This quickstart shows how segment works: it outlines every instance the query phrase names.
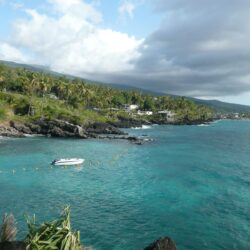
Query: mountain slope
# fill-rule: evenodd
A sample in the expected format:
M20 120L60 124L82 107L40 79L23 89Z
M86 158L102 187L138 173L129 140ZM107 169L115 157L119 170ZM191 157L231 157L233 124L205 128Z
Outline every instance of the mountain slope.
M185 97L187 98L191 100L192 100L198 104L202 104L207 106L211 108L217 112L228 113L236 112L243 113L250 113L250 106L230 103L223 102L218 100L205 100L189 97ZM9 61L6 61L0 60L0 64L3 64L11 67L18 68L16 67L27 68L25 69L41 72L47 73L51 75L58 76L63 76L69 79L77 78L79 78L74 76L70 75L67 75L52 71L47 67L39 65L33 65L17 63ZM125 85L114 84L110 84L99 82L93 82L93 81L82 78L80 78L80 79L88 81L88 83L91 83L101 85L107 85L113 88L114 88L122 90L127 90L141 92L144 94L152 95L157 96L161 96L166 95L178 98L179 96L172 95L154 91L139 88L131 86Z

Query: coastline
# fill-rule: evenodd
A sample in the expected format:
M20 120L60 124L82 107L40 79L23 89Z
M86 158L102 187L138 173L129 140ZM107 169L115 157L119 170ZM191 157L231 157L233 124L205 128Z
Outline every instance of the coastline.
M147 139L139 137L132 136L124 132L120 129L129 128L143 128L143 126L160 125L193 125L208 124L216 120L213 119L207 120L206 121L200 120L190 121L188 120L184 121L169 122L162 120L152 122L140 120L131 119L127 120L121 120L117 122L102 123L98 122L93 123L81 126L70 123L66 121L55 119L51 120L45 119L40 119L33 122L8 121L0 122L0 136L5 137L11 137L18 138L38 136L42 136L62 138L89 139L118 139L127 140L137 144L141 144L145 141L151 141L148 137Z

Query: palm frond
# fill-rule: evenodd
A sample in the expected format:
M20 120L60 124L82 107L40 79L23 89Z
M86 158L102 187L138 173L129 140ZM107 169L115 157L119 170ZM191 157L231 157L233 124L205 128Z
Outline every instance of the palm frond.
M0 240L1 242L10 241L15 241L17 232L16 225L16 223L13 215L11 214L5 214L3 217L2 226L1 224L0 231Z

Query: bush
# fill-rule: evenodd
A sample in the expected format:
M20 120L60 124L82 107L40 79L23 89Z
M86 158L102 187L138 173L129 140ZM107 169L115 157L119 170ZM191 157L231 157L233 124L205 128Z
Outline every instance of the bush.
M0 120L5 118L6 116L6 112L4 108L0 106Z
M28 218L27 221L29 231L27 236L25 240L26 245L27 245L26 249L29 250L50 250L55 249L74 250L78 250L82 249L80 243L80 231L73 232L71 228L70 219L70 211L69 207L66 207L63 212L63 213L59 219L51 222L47 222L40 225L36 225L34 220Z
M23 98L24 99L20 99L17 101L16 102L13 106L15 107L13 107L14 109L14 113L17 115L28 115L29 111L30 104L29 104L28 100Z

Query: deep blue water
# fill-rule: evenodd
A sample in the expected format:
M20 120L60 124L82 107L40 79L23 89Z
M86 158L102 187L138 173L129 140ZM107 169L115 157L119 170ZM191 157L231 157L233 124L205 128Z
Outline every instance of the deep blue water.
M64 204L70 204L72 209L72 225L81 231L81 238L84 245L91 245L98 250L131 250L141 249L157 238L167 235L173 238L180 250L227 249L250 250L250 121L221 121L208 126L156 126L146 130L128 130L132 133L139 135L146 134L156 140L142 146L134 145L126 141L99 140L66 140L46 138L0 139L0 213L13 212L18 222L19 238L24 236L25 223L24 214L35 214L39 221L50 220L57 216ZM87 160L82 168L70 168L50 167L49 162L54 159L63 157L81 157Z

